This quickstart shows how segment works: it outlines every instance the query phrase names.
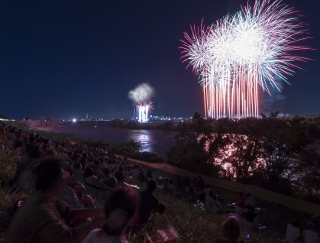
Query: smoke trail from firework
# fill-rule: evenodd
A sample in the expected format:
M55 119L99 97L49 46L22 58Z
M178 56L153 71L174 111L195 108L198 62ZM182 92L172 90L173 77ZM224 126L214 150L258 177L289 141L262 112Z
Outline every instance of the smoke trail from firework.
M294 9L282 4L280 0L271 1L267 0L256 0L253 6L247 5L241 8L239 12L232 16L228 15L209 27L205 27L201 22L200 28L191 27L191 35L184 33L185 40L182 40L182 60L192 66L194 71L200 75L200 82L203 88L205 113L207 117L218 118L227 116L239 118L252 116L259 117L259 89L269 92L269 86L280 90L281 86L277 80L279 78L288 83L287 76L294 75L294 68L299 68L293 61L305 61L309 59L295 54L295 51L305 50L310 48L299 45L300 41L309 38L303 25L296 18L297 13ZM301 33L308 37L300 39Z
M143 84L139 84L134 90L129 91L128 95L129 99L131 99L136 107L138 111L138 119L140 122L144 122L148 121L148 117L149 113L152 109L152 103L154 103L150 100L155 96L155 89L150 84L146 83L141 83Z
M151 100L155 95L155 89L150 84L146 83L141 83L143 84L140 84L134 89L130 91L129 90L128 97L136 104L138 104L143 102L147 102Z

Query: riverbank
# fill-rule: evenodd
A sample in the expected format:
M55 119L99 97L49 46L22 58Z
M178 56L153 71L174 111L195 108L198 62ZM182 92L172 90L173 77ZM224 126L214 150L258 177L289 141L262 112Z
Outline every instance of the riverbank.
M197 242L206 243L212 242L213 233L217 231L222 219L225 216L212 213L206 213L185 200L179 199L169 194L165 193L161 190L157 190L156 195L160 201L164 201L167 205L167 209L166 214L169 218L169 222L175 226L181 235L181 238L179 242ZM261 232L257 236L261 243L275 243L278 238L283 238L285 230L286 224L292 221L292 218L297 218L304 225L306 221L310 220L310 215L286 208L283 207L276 204L268 204L263 200L259 200L259 206L263 207L267 209L266 213L267 219L266 223L268 223L267 228ZM15 170L15 166L24 158L20 157L16 157L12 158L5 153L0 153L0 165L1 177L5 180L12 177ZM2 187L0 196L4 204L0 206L1 211L6 211L13 203L17 199L27 196L26 192L16 190L9 187ZM224 198L225 202L231 202L234 200L237 193L215 187L210 187L214 192ZM165 176L169 176L168 171L169 167L165 166L166 171L160 171L158 172ZM140 188L144 189L145 184L139 184ZM6 146L12 146L12 144L7 143ZM154 164L154 166L159 166L162 164ZM128 182L132 181L127 176ZM178 172L174 171L174 175L178 174ZM132 243L140 242L133 240ZM139 182L133 181L131 183L137 183ZM194 174L189 176L195 176Z

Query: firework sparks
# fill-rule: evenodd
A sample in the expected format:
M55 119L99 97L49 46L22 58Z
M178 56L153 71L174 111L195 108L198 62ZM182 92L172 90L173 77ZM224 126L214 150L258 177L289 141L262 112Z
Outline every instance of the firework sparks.
M138 118L139 122L146 122L148 121L149 113L152 109L152 103L154 103L150 100L155 96L155 89L150 84L146 83L143 83L138 85L135 89L131 90L128 94L128 98L132 100L138 111Z
M200 83L203 88L205 115L212 118L231 117L238 118L259 116L259 94L260 90L268 92L270 86L281 89L278 79L288 82L287 77L293 75L295 68L300 68L293 62L309 60L306 58L295 54L296 51L311 49L298 44L303 40L309 38L303 24L296 19L297 11L287 5L281 4L281 0L276 0L272 2L268 0L256 0L253 6L247 5L234 15L227 15L209 27L204 26L202 21L200 27L191 26L191 35L184 33L185 40L182 40L182 61L189 63L200 77ZM299 36L308 36L302 38Z

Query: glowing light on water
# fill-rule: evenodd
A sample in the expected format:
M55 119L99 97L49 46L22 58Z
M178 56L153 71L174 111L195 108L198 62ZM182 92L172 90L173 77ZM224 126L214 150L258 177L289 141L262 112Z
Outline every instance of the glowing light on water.
M280 91L281 87L277 79L288 82L287 77L294 74L294 69L299 67L293 62L309 60L304 57L296 54L296 51L311 49L298 44L303 40L310 38L306 32L304 26L297 18L297 11L287 5L281 4L281 0L276 0L272 2L268 0L256 0L252 7L249 3L234 15L227 15L210 26L205 26L202 22L199 27L191 26L191 34L185 33L182 42L182 61L188 63L199 76L201 85L203 89L205 116L212 118L231 117L229 118L260 117L259 106L260 98L259 93L263 91L270 93L268 87L274 87Z

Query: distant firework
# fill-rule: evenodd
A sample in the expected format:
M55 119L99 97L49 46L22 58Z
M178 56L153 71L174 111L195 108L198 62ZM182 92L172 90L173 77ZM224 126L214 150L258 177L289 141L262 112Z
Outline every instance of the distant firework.
M282 4L280 0L271 1L267 0L256 0L253 6L248 5L241 7L240 11L233 15L228 15L207 28L201 21L200 27L191 26L191 35L185 32L182 42L182 60L189 63L193 69L200 77L200 83L203 87L205 116L212 118L231 117L229 118L259 117L260 89L269 93L269 88L281 90L279 79L288 83L287 77L294 74L294 68L300 68L293 62L298 61L307 62L308 58L296 55L295 51L311 49L298 44L303 40L310 38L306 32L303 25L297 18L298 13L292 8Z
M134 90L129 91L128 96L133 102L135 106L138 111L138 118L139 122L147 122L149 119L149 112L153 109L152 104L153 103L151 99L154 97L156 92L154 88L150 84L146 83L141 83L143 84L139 84Z

